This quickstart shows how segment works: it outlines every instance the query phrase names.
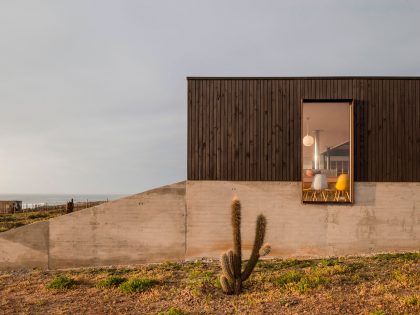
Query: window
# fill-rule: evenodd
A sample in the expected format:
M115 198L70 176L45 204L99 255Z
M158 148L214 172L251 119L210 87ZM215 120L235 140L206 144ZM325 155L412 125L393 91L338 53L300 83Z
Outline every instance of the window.
M302 150L302 201L305 203L353 203L353 102L350 100L321 100L302 100L302 140L301 144Z

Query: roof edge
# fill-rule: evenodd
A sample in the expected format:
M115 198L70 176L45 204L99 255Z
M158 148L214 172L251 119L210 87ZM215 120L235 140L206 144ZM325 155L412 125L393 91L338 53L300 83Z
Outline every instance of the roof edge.
M329 79L327 80L336 79L334 80L341 79L345 80L354 79L368 79L389 80L393 79L398 80L420 80L420 76L307 76L309 77L302 76L292 77L294 76L274 77L250 77L246 76L242 77L237 77L225 76L227 77L219 76L187 76L186 79L189 80L271 80L275 79L294 80L318 80Z

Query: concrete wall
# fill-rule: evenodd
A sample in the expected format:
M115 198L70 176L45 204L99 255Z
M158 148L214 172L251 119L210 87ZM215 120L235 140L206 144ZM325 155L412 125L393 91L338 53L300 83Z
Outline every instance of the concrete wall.
M48 230L49 221L46 222L40 222L10 230L6 232L0 233L0 269L35 268L48 269L48 237L49 229Z
M138 263L182 259L185 253L185 182L162 187L107 203L91 208L54 218L46 222L33 224L5 232L0 234L0 269L38 267L44 269L55 269L75 267Z
M242 237L246 248L250 249L253 243L256 216L260 213L266 214L268 222L268 231L265 239L273 246L272 256L281 257L312 257L336 255L366 254L385 251L420 250L420 183L355 183L355 205L327 205L301 204L301 182L265 182L187 181L187 187L187 258L205 257L219 257L220 253L232 247L230 221L230 202L235 193L242 203Z
M0 233L0 269L11 269L26 268L57 269L74 267L130 264L209 257L218 258L222 252L232 246L230 220L230 201L235 194L243 204L242 235L246 258L253 241L256 215L263 212L268 220L268 230L266 240L273 246L272 257L310 257L361 254L389 251L411 251L420 249L420 183L355 183L355 205L326 205L300 204L300 182L259 182L189 181L166 186L63 216Z

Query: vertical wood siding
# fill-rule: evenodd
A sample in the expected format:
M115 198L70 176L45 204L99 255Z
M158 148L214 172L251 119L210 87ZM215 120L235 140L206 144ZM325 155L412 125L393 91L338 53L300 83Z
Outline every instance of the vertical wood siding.
M420 78L365 78L289 78L285 79L265 78L201 78L189 78L188 83L188 180L299 181L301 174L301 99L355 99L355 159L355 181L389 182L420 182Z

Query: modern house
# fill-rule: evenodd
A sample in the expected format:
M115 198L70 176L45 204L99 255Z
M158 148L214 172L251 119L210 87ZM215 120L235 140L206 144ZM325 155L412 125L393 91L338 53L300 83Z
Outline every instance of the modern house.
M98 265L122 264L207 257L218 258L231 244L229 205L234 195L240 199L243 207L242 235L245 252L253 242L255 218L260 213L264 213L268 221L267 241L272 245L271 257L310 257L365 254L394 251L420 250L420 77L327 77L243 78L189 77L187 81L188 105L187 180L159 188L0 234L0 269L16 266L54 269Z
M420 77L274 77L243 78L189 77L188 82L188 161L187 206L203 212L202 222L227 204L226 196L235 192L254 216L260 211L266 213L270 224L269 238L279 246L274 249L273 255L350 254L386 250L420 249L420 213ZM202 224L203 230L211 229ZM196 213L191 220L197 220ZM207 202L195 202L201 199Z

